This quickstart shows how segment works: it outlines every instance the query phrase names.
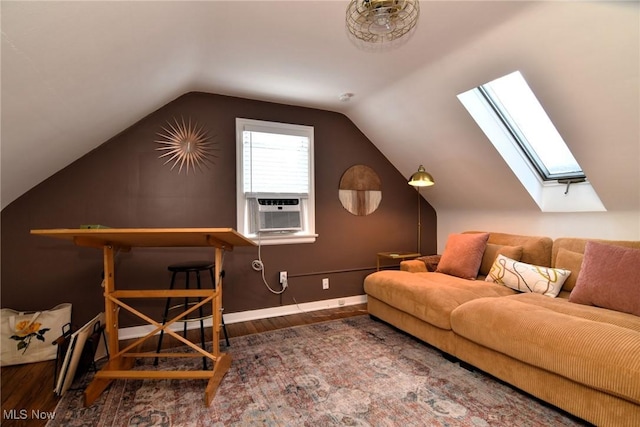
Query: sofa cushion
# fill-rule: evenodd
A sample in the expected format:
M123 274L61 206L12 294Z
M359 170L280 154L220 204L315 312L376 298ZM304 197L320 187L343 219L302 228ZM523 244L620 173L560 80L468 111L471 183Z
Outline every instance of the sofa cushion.
M551 297L556 297L562 288L565 281L572 271L567 270L533 265L516 261L501 254L499 254L485 280L489 282L500 284L521 292L536 293Z
M640 352L640 317L596 307L573 304L564 299L547 298L539 294L528 293L500 298L482 298L467 302L452 311L451 324L455 333L471 341L526 363L552 372L584 385L640 403Z
M479 272L480 275L487 276L489 273L498 255L500 254L520 262L523 252L523 247L519 246L499 245L491 243L487 243L483 256Z
M554 242L551 238L543 236L538 236L520 235L496 232L491 232L487 243L512 246L523 246L523 252L520 261L537 265L552 266L551 261L552 250L554 246ZM467 231L464 233L477 233L480 231Z
M436 271L458 277L473 280L477 277L478 273L489 236L489 233L476 233L472 234L450 234L447 241L441 258L438 264Z
M555 267L568 270L572 272L565 282L562 291L572 291L575 286L577 278L580 272L583 259L583 254L562 248L558 251L555 263Z
M559 252L563 249L568 250L573 252L584 253L587 242L593 241L611 245L640 249L640 241L607 240L597 239L592 239L569 237L560 237L554 240L553 239L552 251L551 266L556 267L557 259ZM491 236L489 240L491 243ZM521 260L527 262L523 259Z
M451 329L450 317L451 311L461 304L474 299L486 297L496 297L508 295L513 295L515 291L499 285L482 282L472 281L436 272L418 273L386 270L373 273L365 277L364 288L366 294L432 325L447 330Z
M640 316L640 249L627 248L619 246L605 244L593 241L586 244L581 271L575 286L569 298L570 302L593 305Z

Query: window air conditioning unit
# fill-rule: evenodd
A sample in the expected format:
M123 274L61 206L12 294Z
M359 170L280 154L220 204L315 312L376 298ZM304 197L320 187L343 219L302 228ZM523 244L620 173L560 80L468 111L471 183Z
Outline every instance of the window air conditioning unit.
M302 230L301 202L299 198L256 198L251 200L250 208L251 212L251 232L293 232Z

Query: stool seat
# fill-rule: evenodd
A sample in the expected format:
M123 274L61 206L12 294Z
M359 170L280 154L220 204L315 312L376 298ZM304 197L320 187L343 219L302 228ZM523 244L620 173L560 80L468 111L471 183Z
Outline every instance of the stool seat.
M172 264L167 267L169 271L174 272L192 272L213 269L215 264L210 261L189 261L185 262Z

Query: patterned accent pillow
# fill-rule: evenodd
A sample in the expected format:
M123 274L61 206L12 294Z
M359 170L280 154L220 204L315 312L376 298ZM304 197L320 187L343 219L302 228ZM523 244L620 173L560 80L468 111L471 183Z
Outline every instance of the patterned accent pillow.
M485 281L499 284L521 292L530 293L537 293L554 298L558 295L565 281L571 273L569 270L539 266L528 264L511 259L499 253Z
M489 233L468 233L464 234L450 234L436 271L442 273L471 280L475 280L478 274L483 255L489 235Z

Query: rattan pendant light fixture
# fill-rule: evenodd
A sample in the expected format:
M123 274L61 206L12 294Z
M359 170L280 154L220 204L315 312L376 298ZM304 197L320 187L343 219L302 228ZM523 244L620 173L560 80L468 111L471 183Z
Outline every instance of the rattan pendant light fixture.
M346 13L346 25L350 33L359 40L371 43L391 42L398 39L408 33L416 26L419 15L419 0L351 0Z

